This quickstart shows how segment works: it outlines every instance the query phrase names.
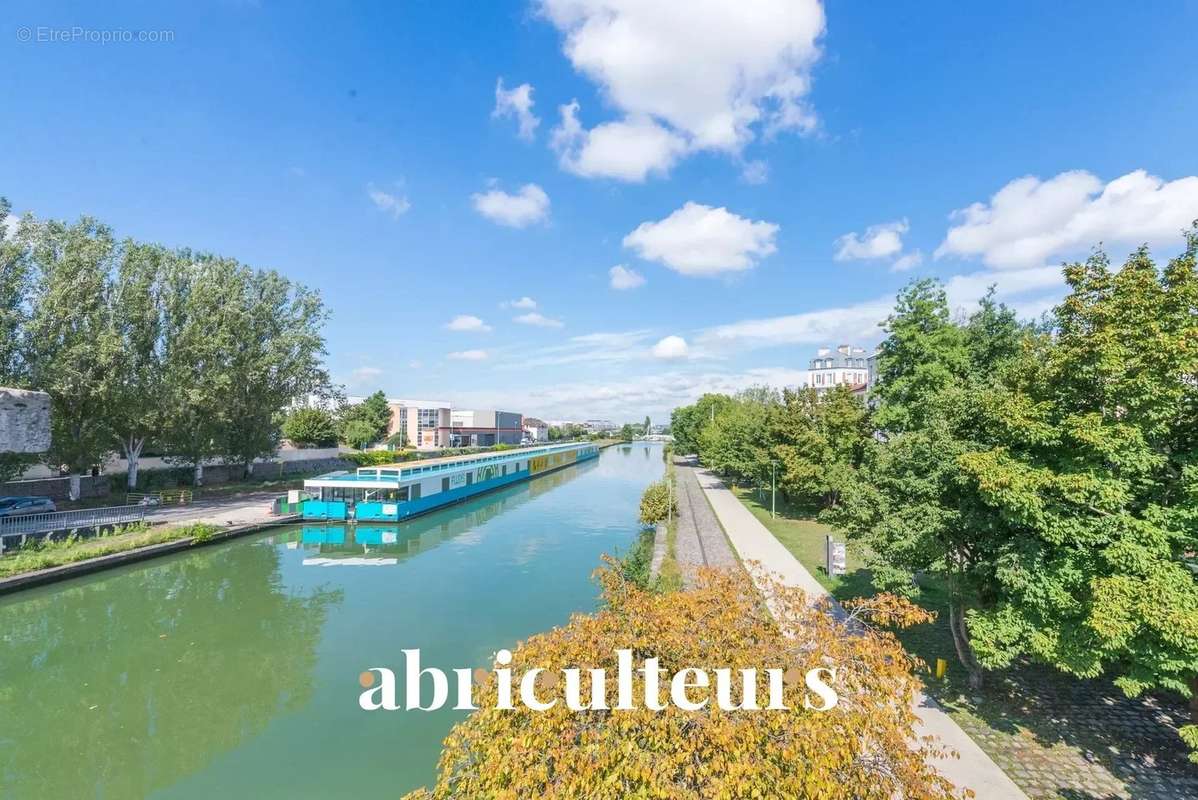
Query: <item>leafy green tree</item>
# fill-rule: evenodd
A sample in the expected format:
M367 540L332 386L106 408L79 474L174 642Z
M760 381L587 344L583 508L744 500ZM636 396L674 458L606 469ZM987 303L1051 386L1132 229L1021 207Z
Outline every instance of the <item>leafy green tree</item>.
M243 293L244 274L232 260L180 251L171 262L164 276L163 299L166 320L163 335L164 361L163 399L167 417L161 438L171 460L193 467L195 484L202 484L204 461L220 454L222 439L229 423L229 398L234 390L235 373L230 366L230 355L236 351L236 338L246 334L239 306Z
M650 416L646 415L643 425L643 435L647 436L651 434L651 428L652 428Z
M31 290L31 273L28 222L19 222L16 234L6 235L11 208L6 198L0 197L0 386L28 388L28 366L25 350L25 335L28 316L28 303ZM29 465L37 461L36 455L0 453L0 482L14 479Z
M879 347L877 362L879 384L876 392L879 402L874 422L883 432L894 433L917 428L927 421L921 416L933 408L930 398L942 389L958 383L969 370L970 363L963 330L952 321L943 285L932 279L925 279L907 285L898 296L895 311L883 325L888 334Z
M28 318L28 307L32 276L29 241L30 221L19 222L17 233L6 235L12 207L6 198L0 196L0 385L22 387L26 385L28 365L25 356L25 328Z
M244 465L249 472L256 458L272 456L279 448L280 421L288 405L326 386L329 381L321 362L325 351L321 329L328 315L317 293L292 283L275 271L251 271L239 266L241 293L237 324L241 333L233 339L233 351L228 355L233 388L228 397L228 420L221 438L221 454L231 462ZM390 421L390 410L383 397L386 419Z
M671 429L675 438L675 446L676 452L685 454L698 453L700 446L699 438L703 427L713 421L718 411L730 405L733 399L726 395L709 393L703 395L695 404L674 409L671 416Z
M338 438L336 421L332 414L324 409L313 407L301 407L293 410L288 414L282 426L282 435L289 441L298 446L326 447L335 445Z
M755 387L746 390L719 407L712 419L698 430L698 451L702 463L722 473L744 480L759 482L769 477L771 456L768 420L778 401L777 392L766 387Z
M995 288L991 286L984 297L979 302L979 307L969 318L963 330L965 342L973 375L981 381L990 381L996 379L1002 366L1020 355L1022 347L1032 327L1020 322L1015 311L995 300Z
M996 602L970 611L968 622L982 664L999 667L1027 655L1085 678L1108 672L1129 696L1160 687L1193 698L1198 687L1198 581L1186 562L1198 548L1198 228L1188 233L1186 251L1160 272L1144 248L1133 254L1121 270L1113 271L1102 253L1065 269L1071 293L1057 310L1055 337L1042 337L1004 391L992 393L984 409L997 441L992 447L958 457L963 482L978 495L1003 543L996 557ZM1192 746L1198 746L1198 725L1182 730Z
M855 468L860 464L869 436L868 416L863 402L845 385L838 385L821 395L813 389L785 390L769 421L773 457L778 465L778 484L789 500L803 505L829 508L838 503L847 483L856 480Z
M379 390L369 396L361 403L345 406L340 412L340 422L342 429L341 440L352 446L361 448L382 440L386 437L390 426L392 412L385 395L383 391ZM352 438L348 428L352 423L362 423L354 426Z
M343 441L350 446L359 449L364 449L368 447L375 441L376 429L367 422L361 419L352 419L343 424L341 436Z
M109 228L86 216L71 226L57 221L38 222L33 232L32 261L35 272L26 337L30 383L51 396L52 445L44 460L50 465L81 473L102 462L113 449L111 434L105 425L119 372L115 369L121 346L113 325L111 309L112 275L117 248Z
M621 428L618 434L619 438L623 441L631 441L635 438L636 434L635 426L626 422Z
M979 512L976 494L963 485L956 458L983 446L978 405L989 389L972 371L971 364L990 364L989 356L971 354L963 327L952 321L943 287L927 279L909 285L899 295L895 311L884 325L888 335L879 348L879 384L874 419L883 439L862 441L861 468L840 486L839 502L822 516L865 545L874 579L878 587L913 595L920 591L914 575L921 573L943 580L949 599L949 625L958 656L973 686L981 686L984 671L974 652L965 618L967 610L993 596L997 535L983 513ZM1005 310L984 305L978 313L1005 315Z

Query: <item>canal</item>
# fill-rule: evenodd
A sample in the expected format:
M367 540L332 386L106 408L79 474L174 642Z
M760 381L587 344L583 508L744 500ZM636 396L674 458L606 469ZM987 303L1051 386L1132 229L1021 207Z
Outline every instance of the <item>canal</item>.
M67 798L184 800L219 797L289 798L392 797L433 781L442 738L466 712L363 712L357 707L358 675L369 666L401 668L404 648L420 648L423 664L444 668L489 666L495 650L567 621L572 612L595 609L598 590L589 577L603 553L625 552L636 536L639 494L663 473L661 447L640 443L607 448L598 458L399 525L363 525L357 532L341 527L293 526L0 599L0 798Z

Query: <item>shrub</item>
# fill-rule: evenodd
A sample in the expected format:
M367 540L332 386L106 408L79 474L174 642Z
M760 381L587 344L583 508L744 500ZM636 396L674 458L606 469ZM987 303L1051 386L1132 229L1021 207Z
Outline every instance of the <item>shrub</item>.
M653 525L658 522L666 520L672 510L674 514L678 513L676 501L665 481L659 481L649 485L645 490L640 501L639 518L642 524Z
M624 579L641 589L648 590L654 588L651 570L655 539L655 530L651 528L642 530L626 556L620 561L621 573Z
M540 667L560 677L560 668L581 668L582 698L590 698L590 668L606 668L608 699L612 701L617 649L632 648L635 660L657 656L668 675L687 666L702 669L793 668L798 676L815 667L837 666L838 705L825 712L803 710L803 680L786 683L783 700L790 710L722 711L715 707L714 689L689 691L691 701L708 700L708 707L696 713L669 704L659 712L643 709L644 673L633 674L634 711L573 711L565 706L563 680L537 691L541 701L558 700L548 711L496 709L496 674L488 674L473 696L480 709L454 727L445 741L435 786L409 794L409 800L446 800L464 797L529 798L656 797L681 799L771 797L870 800L929 800L954 796L952 788L926 761L943 750L913 737L913 704L919 685L910 660L892 635L864 626L858 636L821 609L809 607L801 591L779 587L777 610L794 636L788 636L768 613L749 579L741 572L702 571L696 590L666 594L643 593L608 568L598 572L607 606L593 615L576 615L568 625L533 637L515 649L511 666L513 686L529 668ZM906 601L891 597L872 600L870 613L881 621L912 622L928 618ZM765 677L758 679L758 696L765 700Z

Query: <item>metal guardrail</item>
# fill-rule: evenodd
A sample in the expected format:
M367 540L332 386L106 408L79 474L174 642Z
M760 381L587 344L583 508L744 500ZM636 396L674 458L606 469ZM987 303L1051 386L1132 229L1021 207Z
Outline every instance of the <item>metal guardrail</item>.
M126 493L126 505L156 506L161 505L188 505L194 500L194 491L189 489L177 489L175 490L164 490L159 492L141 493Z
M92 529L143 521L148 509L143 505L120 506L5 517L0 517L0 554L4 551L7 538L21 536L21 544L28 537L78 529Z

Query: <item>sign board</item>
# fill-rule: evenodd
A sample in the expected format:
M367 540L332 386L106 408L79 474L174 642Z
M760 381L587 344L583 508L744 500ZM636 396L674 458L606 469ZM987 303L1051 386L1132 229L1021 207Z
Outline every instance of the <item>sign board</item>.
M452 489L464 487L466 484L466 473L460 473L449 476L449 488Z
M382 514L390 516L397 515L398 511L397 504L393 503L383 503L382 506Z
M833 541L832 537L829 534L826 538L826 571L829 576L842 575L846 574L847 570L847 547L845 543Z

